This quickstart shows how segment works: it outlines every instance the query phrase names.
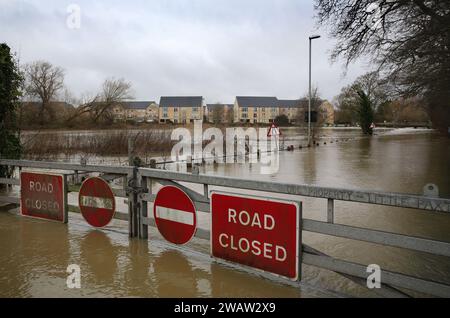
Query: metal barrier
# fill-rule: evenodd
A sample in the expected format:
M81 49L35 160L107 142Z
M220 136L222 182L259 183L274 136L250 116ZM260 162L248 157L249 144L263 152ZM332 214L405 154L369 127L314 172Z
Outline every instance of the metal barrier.
M115 189L115 196L128 198L128 213L116 213L116 218L128 221L130 237L148 238L148 226L155 226L154 219L147 216L147 205L155 199L151 184L155 182L164 185L175 185L183 189L193 200L196 210L209 213L210 209L209 190L210 186L258 191L268 193L286 194L294 196L319 198L327 200L327 223L309 219L302 219L302 230L332 236L412 250L446 257L450 257L450 243L429 239L334 223L334 201L343 201L423 210L424 213L450 213L450 199L394 193L342 189L305 185L269 182L196 174L183 173L154 169L125 166L111 166L85 165L55 162L45 162L18 160L0 160L0 165L27 168L62 170L79 173L102 173L106 179L124 178L124 189ZM394 297L410 296L405 289L429 295L444 297L450 297L450 285L390 271L381 270L383 288L373 290L383 296ZM366 287L367 266L334 258L303 244L302 253L302 263L318 267L338 273ZM210 231L198 228L195 236L202 239L210 240ZM19 204L19 197L0 196L0 202ZM203 185L203 194L195 191L179 182ZM16 179L0 178L0 184L20 185L20 181ZM69 211L78 212L78 207L71 205Z

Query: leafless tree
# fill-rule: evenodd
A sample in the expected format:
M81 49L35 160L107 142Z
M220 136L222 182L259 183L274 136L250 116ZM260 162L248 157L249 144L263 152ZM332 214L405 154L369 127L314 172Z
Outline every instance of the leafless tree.
M46 111L52 120L54 118L54 114L50 106L51 101L53 101L64 87L64 72L62 68L53 65L45 61L36 61L26 65L25 72L26 81L25 88L27 95L33 99L38 99L41 103L38 117L41 125L43 125L45 121L44 117Z
M450 109L448 102L450 95L450 0L361 0L357 1L337 0L316 0L315 6L319 23L329 27L330 35L336 39L337 43L332 54L333 60L343 56L347 64L362 56L370 57L372 62L394 85L400 96L405 97L415 96L424 97L429 106L430 113L434 123L438 127L446 130L450 123Z
M234 108L232 107L228 107L228 109L227 109L225 117L226 117L226 121L228 124L232 124L234 121Z
M389 83L382 79L380 77L378 72L369 72L359 77L350 85L342 88L341 92L336 99L337 108L336 117L336 122L341 123L355 125L359 120L357 115L360 102L358 91L363 91L369 100L374 112L376 112L380 106L386 104L395 96L391 94L392 89L388 87Z
M311 92L311 112L317 112L317 119L315 122L311 121L311 140L315 140L321 127L322 127L324 123L324 119L319 114L319 108L322 102L319 91L317 87L312 87ZM308 121L306 120L308 113L308 108L309 92L304 95L304 96L301 100L307 103L300 103L298 106L297 116L296 121L297 125L305 129L305 134L307 134L308 125ZM313 118L310 119L313 120Z
M75 113L67 120L69 121L87 114L94 124L102 120L107 120L112 118L112 110L114 106L126 100L133 98L131 91L131 83L122 79L109 78L104 81L101 92L94 95L85 95Z
M213 108L212 113L212 117L213 123L218 124L223 123L225 119L224 117L225 113L225 106L219 103L216 103Z

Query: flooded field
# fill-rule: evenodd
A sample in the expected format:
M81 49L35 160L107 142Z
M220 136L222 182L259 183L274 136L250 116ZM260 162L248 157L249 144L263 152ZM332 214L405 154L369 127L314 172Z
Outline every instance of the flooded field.
M215 263L209 257L209 241L195 239L185 247L175 248L164 242L155 229L151 228L148 242L128 238L126 222L116 220L104 231L93 230L76 214L71 214L68 226L20 217L10 213L0 213L0 296L7 297L84 296L135 297L323 297L347 295L354 296L374 296L364 288L336 274L305 265L302 274L304 284L300 287L287 286L276 280L268 280L235 268ZM261 175L259 164L209 164L200 167L200 173L278 182L301 183L344 188L421 194L426 183L435 183L439 188L441 197L450 198L450 140L439 136L428 130L403 129L375 131L377 135L371 138L362 137L357 129L328 129L321 131L320 147L297 149L305 139L294 130L286 131L286 144L295 144L296 151L280 153L279 171L271 175ZM366 264L376 263L385 269L450 283L450 262L449 258L305 232L303 237L305 243L327 254L346 260ZM336 202L335 219L337 223L412 235L450 242L450 218L442 213L433 213L416 210L342 202ZM299 198L303 201L303 218L326 221L326 199ZM82 289L66 288L66 269L69 264L80 264L82 276ZM125 162L125 158L90 158L88 163ZM200 227L209 229L209 214L200 214ZM184 171L183 165L166 165L167 169ZM126 206L122 199L117 199L119 210L125 210ZM69 201L76 202L77 196L71 194ZM60 158L69 161L75 161L79 158ZM291 198L286 195L278 195L284 198Z

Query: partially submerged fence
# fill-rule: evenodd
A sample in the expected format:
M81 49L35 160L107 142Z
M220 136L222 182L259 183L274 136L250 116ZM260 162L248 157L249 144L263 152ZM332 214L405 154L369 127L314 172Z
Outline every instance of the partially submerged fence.
M148 204L155 201L156 194L152 192L152 184L157 183L165 186L172 185L184 191L195 205L196 211L211 213L211 188L229 189L235 193L241 190L254 191L266 194L286 194L290 197L296 197L299 203L302 197L309 197L327 200L327 222L303 218L300 213L298 231L299 252L297 256L298 268L301 269L301 264L311 265L338 273L366 287L367 271L367 264L359 264L332 257L301 243L302 232L306 231L331 236L372 243L432 254L450 258L450 243L424 238L340 224L336 224L334 214L335 201L345 201L358 203L415 209L421 210L425 213L450 213L450 200L436 197L369 191L363 191L284 183L269 182L196 174L183 173L154 169L124 166L85 165L55 162L46 162L7 160L0 160L0 164L12 167L44 169L52 171L63 170L73 175L84 173L99 173L107 181L123 177L124 185L122 189L114 189L114 194L119 197L125 197L128 201L128 213L116 213L114 217L128 221L130 237L148 238L148 226L155 226L155 219L148 215ZM381 270L383 288L373 290L383 296L394 297L408 296L408 290L440 297L450 297L450 285L443 282L434 281L385 270ZM197 227L195 236L201 239L212 240L211 231ZM19 204L20 198L0 194L0 202ZM20 179L0 178L0 184L20 185ZM79 206L68 205L70 211L79 211ZM196 184L198 188L194 191L190 185Z

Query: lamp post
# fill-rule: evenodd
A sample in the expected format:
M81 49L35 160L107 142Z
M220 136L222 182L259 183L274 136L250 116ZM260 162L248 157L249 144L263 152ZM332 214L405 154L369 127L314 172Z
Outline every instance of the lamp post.
M309 37L309 95L308 114L308 146L310 145L311 131L311 44L312 40L320 38L320 35L314 35Z

